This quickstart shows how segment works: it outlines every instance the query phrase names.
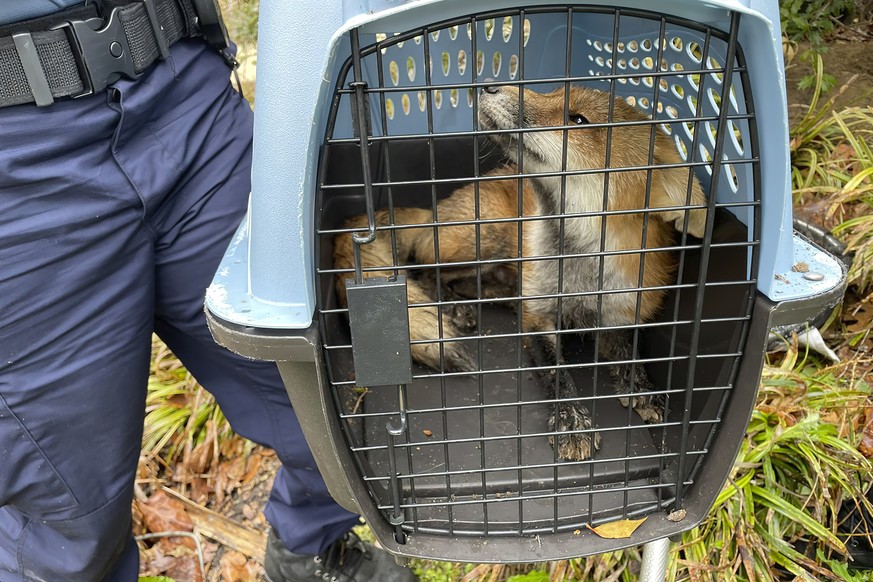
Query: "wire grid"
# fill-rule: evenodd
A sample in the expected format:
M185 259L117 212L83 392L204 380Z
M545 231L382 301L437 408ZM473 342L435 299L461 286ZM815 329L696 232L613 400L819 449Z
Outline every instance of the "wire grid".
M742 49L737 43L739 15L733 13L729 32L649 12L587 7L536 8L464 16L399 34L351 32L352 56L340 71L320 162L317 223L319 318L331 391L361 477L401 544L406 534L526 536L571 531L590 525L681 507L686 490L699 478L695 471L720 423L742 357L756 283L760 199L755 118ZM488 220L480 216L479 187L504 160L477 123L479 92L498 83L542 92L573 85L593 87L628 102L654 118L629 123L650 128L650 150L657 131L671 136L687 171L695 173L708 197L706 236L701 240L682 234L667 248L633 252L668 250L677 256L677 275L657 318L641 320L638 299L636 322L611 328L629 330L634 356L623 365L644 367L665 404L663 420L648 425L620 404L607 367L615 364L597 356L602 322L557 330L558 363L535 365L524 344L545 332L522 330L521 303L535 299L520 292L494 297L482 272L500 262L518 265L518 290L524 263L545 259L522 254L498 260L481 256L482 228L505 222L517 225L519 241L527 221L558 220L559 252L547 259L559 262L557 304L587 295L603 299L603 258L619 253L601 248L581 254L564 250L563 237L567 220L591 215L569 212L563 204L550 215ZM414 340L439 347L439 369L415 365L410 385L358 387L348 330L348 311L336 295L336 281L356 276L388 272L430 283L434 297L409 307L476 313L474 327L461 337L445 337ZM559 406L542 373L558 375L569 370L604 444L588 460L560 460L549 443L548 418ZM345 218L387 208L387 220L373 227L377 234L390 236L394 255L390 264L338 268L331 257L335 238L362 230L343 226ZM474 219L449 223L474 226L475 261L440 261L438 202L464 184L475 184ZM396 209L411 206L430 210L429 219L413 226L432 230L435 261L412 263L397 257L397 232L414 227L394 221ZM563 290L563 261L581 258L598 260L600 281L594 290ZM462 342L476 355L477 372L456 372L446 367L445 347ZM610 141L616 123L610 106L605 168L566 170L549 174L563 182L574 175L601 174L605 180L629 168L610 168ZM475 269L473 289L458 295L442 281L457 268ZM522 150L513 179L519 182L544 176L525 172ZM647 172L649 186L654 165L651 153L648 163L629 169ZM564 116L564 149L574 127ZM636 209L647 225L652 208ZM604 235L608 211L599 210Z

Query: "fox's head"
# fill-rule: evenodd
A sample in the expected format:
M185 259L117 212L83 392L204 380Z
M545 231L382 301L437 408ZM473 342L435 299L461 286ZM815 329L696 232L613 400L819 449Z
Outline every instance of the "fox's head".
M588 169L600 170L680 164L682 160L670 139L650 123L647 116L620 98L611 99L607 93L583 87L571 87L567 95L562 87L545 95L526 88L521 95L517 86L491 86L484 88L479 97L479 124L482 130L495 131L490 137L525 174L547 173ZM688 168L654 169L649 180L647 170L610 172L610 208L643 209L648 198L650 207L684 206L689 195ZM699 237L704 234L705 211L690 211L688 232ZM654 214L681 230L685 219L685 212L678 211ZM691 179L690 204L705 205L705 199L697 179ZM585 182L602 184L605 173L589 174ZM556 178L542 178L552 185L559 183ZM651 196L645 195L650 186ZM654 148L649 148L654 138Z

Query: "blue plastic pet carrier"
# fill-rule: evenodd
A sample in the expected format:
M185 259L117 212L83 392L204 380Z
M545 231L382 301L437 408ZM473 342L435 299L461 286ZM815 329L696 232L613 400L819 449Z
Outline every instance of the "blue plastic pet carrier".
M843 264L792 230L787 118L778 6L775 0L683 0L568 3L440 0L348 0L333 2L261 0L253 184L250 210L207 293L207 312L216 340L243 355L277 362L318 465L338 503L364 516L383 546L398 555L473 562L532 562L582 556L660 540L692 528L706 516L736 456L757 393L767 332L774 325L805 321L839 302L846 284ZM600 539L586 527L646 515L648 520L627 540ZM618 245L611 224L635 224L643 238L636 246ZM487 209L496 202L493 181L504 185L512 212L495 217ZM631 286L609 282L617 264L640 271ZM635 206L617 202L633 179L644 186ZM671 179L681 194L665 207L659 188ZM560 442L587 443L586 454L562 454ZM628 299L631 315L617 317L615 295ZM657 259L667 267L655 284L647 278ZM577 93L600 105L576 111ZM501 256L489 250L497 241L510 249ZM462 203L451 197L465 187L470 194ZM426 319L437 327L429 336L421 327ZM467 355L461 366L452 354L457 348ZM585 420L565 423L568 413Z

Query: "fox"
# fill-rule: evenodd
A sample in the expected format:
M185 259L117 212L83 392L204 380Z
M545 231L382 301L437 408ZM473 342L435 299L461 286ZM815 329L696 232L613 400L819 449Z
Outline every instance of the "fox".
M363 270L363 277L391 277L395 268L414 272L415 265L440 265L440 280L463 296L482 299L520 297L521 325L525 333L524 346L557 404L549 420L549 440L560 460L579 461L592 456L602 441L558 350L557 332L563 328L597 329L601 361L626 363L610 365L611 380L623 406L631 406L646 423L662 422L664 398L647 393L654 389L642 365L627 365L635 356L627 327L652 320L663 306L666 286L675 283L677 258L667 249L681 232L703 239L707 221L706 198L699 182L685 166L670 138L647 122L650 118L623 100L599 90L578 86L542 93L509 85L484 85L478 97L478 126L505 158L505 164L483 175L477 182L462 185L432 209L405 207L376 210L377 235L374 241L359 247L362 268L388 266L387 270ZM412 360L438 371L477 372L478 362L462 341L432 341L462 338L476 323L471 309L415 305L435 302L435 286L423 277L406 278ZM334 267L352 270L356 260L351 231L334 238ZM337 299L346 306L344 273L336 276ZM366 215L347 220L344 229L367 228ZM390 231L377 228L393 224L411 226Z

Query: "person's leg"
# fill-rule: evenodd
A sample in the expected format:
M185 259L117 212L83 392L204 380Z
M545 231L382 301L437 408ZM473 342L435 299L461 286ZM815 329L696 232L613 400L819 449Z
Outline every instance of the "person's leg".
M196 128L173 128L161 133L161 140L169 150L180 154L175 164L199 169L172 188L165 203L155 205L147 221L156 238L156 331L202 385L212 392L234 429L243 436L275 449L283 465L277 473L265 513L272 527L266 552L265 569L272 582L291 580L322 580L324 576L346 581L408 582L414 578L410 571L397 565L388 553L365 545L347 532L358 522L358 516L342 508L332 499L311 455L275 364L245 359L216 344L207 329L203 307L206 288L211 282L220 260L245 213L249 196L252 117L247 104L229 89L211 106ZM209 82L198 74L187 75L184 63L177 59L179 86L191 85L192 94Z
M138 554L130 532L132 485L139 454L152 325L152 246L144 234L141 202L112 158L110 146L120 117L106 93L91 98L60 102L44 110L28 105L0 109L0 286L0 580L93 581L111 577L128 582L137 579Z
M275 449L283 464L277 475L265 514L289 550L302 554L318 554L358 522L358 517L339 506L330 496L311 455L275 365L243 358L214 343L206 325L203 304L206 287L210 284L219 263L246 210L250 187L252 116L248 104L229 88L226 67L218 56L198 60L194 46L184 46L182 56L175 56L177 90L192 100L213 100L199 109L200 118L142 133L120 160L142 192L160 193L154 200L147 199L149 229L154 233L156 248L156 331L200 383L213 393L235 431L252 440ZM145 93L124 101L125 113L137 117L162 115L151 107L151 97ZM168 160L159 167L143 167L135 151L153 148L156 141L163 145ZM179 173L179 182L169 182L166 167L197 170ZM173 105L182 111L189 108L184 102ZM207 70L212 65L218 72Z

